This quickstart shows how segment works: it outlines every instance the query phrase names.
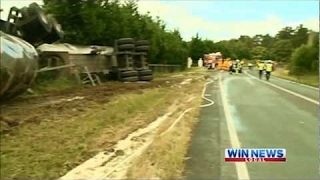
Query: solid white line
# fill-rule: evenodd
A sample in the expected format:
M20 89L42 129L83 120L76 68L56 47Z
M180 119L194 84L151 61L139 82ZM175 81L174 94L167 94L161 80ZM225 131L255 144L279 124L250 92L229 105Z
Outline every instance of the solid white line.
M302 95L289 90L273 84L259 79L256 77L246 72L244 73L247 74L247 75L252 77L264 83L272 86L286 92L291 94L297 97L299 97L305 100L315 104L319 105L319 101L317 101Z
M273 76L274 77L280 80L292 83L297 84L301 86L309 88L315 90L319 90L319 88L318 88L304 84L296 82L282 78L281 77Z
M210 81L206 83L204 89L203 87L202 98L208 101L210 102L207 104L202 105L199 107L206 107L210 106L214 104L214 100L213 102L212 100L205 97L205 93L207 88L207 84L208 85L214 82L215 81Z
M232 148L241 148L240 142L235 129L234 125L232 121L232 117L228 103L226 99L226 95L223 89L221 77L221 74L219 74L219 79L220 89L222 100L223 107L225 114L229 136L231 142ZM241 162L237 162L235 163L238 179L250 179L249 176L248 170L246 164L246 163Z

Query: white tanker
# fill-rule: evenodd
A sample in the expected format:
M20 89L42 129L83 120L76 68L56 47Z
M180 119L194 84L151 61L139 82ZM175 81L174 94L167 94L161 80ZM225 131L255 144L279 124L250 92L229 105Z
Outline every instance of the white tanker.
M12 98L26 91L35 79L38 68L38 54L35 48L36 47L44 43L51 43L63 38L63 32L59 25L52 16L45 15L40 7L36 3L32 3L28 7L24 7L20 9L13 7L10 10L7 21L1 20L0 22L1 28L0 35L1 39L0 80L0 100Z

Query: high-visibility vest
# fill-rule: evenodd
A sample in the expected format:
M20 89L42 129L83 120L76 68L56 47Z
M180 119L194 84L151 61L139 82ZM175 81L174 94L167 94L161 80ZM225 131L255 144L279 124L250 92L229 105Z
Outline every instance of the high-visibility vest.
M271 63L266 65L266 70L267 72L271 72L272 71L272 67L273 65Z
M259 70L263 70L264 68L264 63L259 63L258 66Z

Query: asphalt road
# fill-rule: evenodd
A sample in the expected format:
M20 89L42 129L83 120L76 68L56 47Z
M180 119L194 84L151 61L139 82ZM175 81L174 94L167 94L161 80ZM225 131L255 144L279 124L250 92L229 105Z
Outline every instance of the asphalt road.
M289 90L300 94L307 97L311 98L315 100L319 100L319 90L320 89L316 88L301 84L290 81L280 78L271 75L270 82L278 86L285 88ZM251 71L247 71L249 74L254 76L258 78L258 71L253 70Z
M214 105L207 107L201 109L200 120L194 132L188 154L189 158L186 166L185 173L186 179L240 179L244 178L257 179L320 179L319 172L319 148L318 139L319 135L318 106L314 101L319 101L319 90L271 77L270 83L277 85L276 87L262 82L256 78L247 74L231 75L225 72L215 72L212 77L221 77L209 86L206 91L210 98L215 102ZM287 151L287 162L283 163L228 163L224 162L224 150L238 145L243 148L285 148ZM295 95L284 90L277 88L278 86L285 89L295 93ZM257 72L248 72L256 77Z

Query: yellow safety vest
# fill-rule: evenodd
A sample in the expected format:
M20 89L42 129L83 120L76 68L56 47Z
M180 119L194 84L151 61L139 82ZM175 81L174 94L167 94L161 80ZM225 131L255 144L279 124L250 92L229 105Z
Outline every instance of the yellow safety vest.
M264 68L264 63L259 63L258 66L259 70L263 70Z
M271 72L272 70L272 66L274 65L271 64L267 64L266 66L266 70L267 72Z

